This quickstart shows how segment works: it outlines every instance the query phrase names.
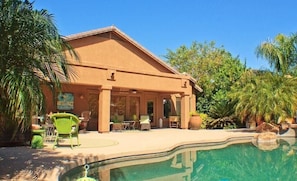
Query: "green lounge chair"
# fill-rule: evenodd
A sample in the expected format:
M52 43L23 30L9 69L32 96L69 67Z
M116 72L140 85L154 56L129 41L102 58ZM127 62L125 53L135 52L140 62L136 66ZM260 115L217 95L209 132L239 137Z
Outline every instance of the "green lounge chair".
M69 138L70 140L72 150L73 148L72 138L75 137L77 138L77 145L79 145L79 139L78 135L79 131L79 122L80 122L78 117L72 114L68 113L56 113L51 115L51 119L56 129L56 138L54 144L54 148L58 145L59 139L60 138Z

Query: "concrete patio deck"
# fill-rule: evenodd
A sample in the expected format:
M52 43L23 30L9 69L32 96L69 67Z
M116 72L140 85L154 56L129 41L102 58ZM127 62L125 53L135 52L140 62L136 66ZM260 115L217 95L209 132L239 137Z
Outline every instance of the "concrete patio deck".
M68 170L77 166L102 160L124 156L161 152L168 151L180 145L198 143L218 142L227 141L231 138L245 138L250 139L257 133L241 130L193 130L171 129L153 129L149 131L143 131L133 130L118 132L113 132L102 134L97 133L99 132L88 132L80 134L80 143L82 145L71 150L70 146L63 146L59 147L54 150L52 143L45 143L45 147L42 149L32 149L29 147L4 147L0 148L0 180L46 180L50 181L54 180L58 180L58 176ZM67 142L61 144L67 144Z

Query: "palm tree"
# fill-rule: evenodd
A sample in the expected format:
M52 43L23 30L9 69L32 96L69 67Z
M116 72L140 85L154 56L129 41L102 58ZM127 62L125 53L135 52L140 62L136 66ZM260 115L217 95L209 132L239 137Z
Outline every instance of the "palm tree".
M297 35L295 34L288 37L282 34L278 34L273 41L264 42L256 48L256 55L267 59L274 70L274 73L266 71L247 71L244 76L242 76L241 80L234 85L229 95L232 100L236 102L235 110L237 115L241 117L242 120L255 120L259 123L263 121L270 122L275 121L280 117L293 117L295 112L297 109L297 93L296 88L297 82L297 78L291 76L296 72L297 58Z
M297 91L296 87L297 83L297 78L292 78L275 74L269 72L265 72L258 75L256 75L250 72L246 72L248 73L242 77L241 81L232 87L232 89L228 95L232 100L236 102L235 110L237 115L243 120L255 120L259 122L264 121L268 122L275 121L280 117L293 117L295 112L297 109Z
M0 3L0 55L0 114L0 137L9 135L10 139L13 140L17 132L25 132L30 129L32 115L38 113L43 113L45 109L44 98L41 85L48 85L53 90L60 88L60 80L68 80L73 75L68 66L66 57L65 50L71 55L77 57L75 53L71 48L59 34L52 20L52 15L45 10L33 10L33 4L28 1L16 0L2 0Z
M268 41L264 42L256 48L256 53L258 57L261 57L267 59L272 67L274 68L276 72L284 76L285 75L291 74L296 71L297 59L297 34L294 34L290 36L286 36L282 34L278 34L272 41Z

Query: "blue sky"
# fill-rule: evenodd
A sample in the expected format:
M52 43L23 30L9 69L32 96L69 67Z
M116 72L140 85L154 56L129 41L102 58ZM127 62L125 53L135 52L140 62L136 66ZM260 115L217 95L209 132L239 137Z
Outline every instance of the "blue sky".
M35 0L34 7L37 9L46 9L53 15L60 34L67 36L73 34L114 25L130 37L150 51L158 57L164 60L168 49L175 51L179 47L182 45L190 46L194 40L201 43L206 42L215 41L217 47L222 46L234 56L238 56L243 62L246 61L248 67L259 69L269 68L266 60L258 59L255 54L255 48L262 42L274 38L279 32L288 35L297 32L297 15L296 10L297 4L297 0L188 0Z

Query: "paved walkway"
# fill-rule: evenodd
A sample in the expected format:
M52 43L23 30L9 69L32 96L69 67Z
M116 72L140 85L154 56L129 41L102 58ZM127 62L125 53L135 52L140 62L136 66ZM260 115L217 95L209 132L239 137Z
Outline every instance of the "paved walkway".
M66 146L59 147L53 151L51 142L46 144L44 149L32 149L29 147L24 147L0 148L0 180L52 180L57 180L58 175L74 167L88 163L121 156L161 152L170 150L178 146L183 144L202 143L226 141L231 138L249 138L253 137L255 133L242 130L193 130L171 129L153 129L149 131L139 131L135 130L119 132L113 132L102 134L95 132L89 132L79 135L81 146L76 147L72 150L70 147ZM60 143L62 145L68 143Z

